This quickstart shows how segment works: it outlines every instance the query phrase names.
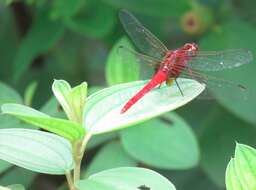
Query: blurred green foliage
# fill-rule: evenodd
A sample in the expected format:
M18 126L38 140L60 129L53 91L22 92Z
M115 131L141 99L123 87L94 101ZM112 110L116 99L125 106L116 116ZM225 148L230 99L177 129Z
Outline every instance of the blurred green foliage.
M195 42L199 44L201 49L212 50L243 48L250 49L256 57L256 36L255 1L251 0L242 1L238 0L223 1L219 0L200 0L196 1L184 0L132 0L128 1L120 0L37 0L0 0L0 104L7 103L28 103L44 112L53 116L64 117L62 111L56 101L51 98L51 91L50 87L54 79L62 78L75 85L87 80L90 90L118 83L137 79L136 73L128 73L124 67L117 64L121 61L115 51L120 42L132 45L124 36L125 34L118 19L118 10L125 8L132 12L140 19L142 23L154 33L172 50L187 42ZM134 128L125 130L120 133L100 135L93 139L90 145L89 157L85 161L90 167L82 173L86 175L108 168L136 165L159 169L161 173L171 179L178 189L188 190L199 189L223 189L224 183L225 169L235 147L235 141L253 146L255 146L256 124L256 89L255 60L251 64L236 69L210 74L246 85L248 92L248 99L244 101L231 101L228 94L237 93L233 91L224 92L214 91L217 100L209 101L201 101L197 100L177 110L179 120L185 120L186 124L177 125L183 129L175 131L176 121L174 117L169 124L162 118L153 120ZM39 175L33 182L34 174L23 169L19 169L1 161L0 166L1 175L0 184L5 185L21 183L27 188L44 189L43 183L48 183L47 188L55 188L61 186L63 178L56 179ZM192 33L187 31L181 21L188 12L195 11L197 6L206 8L212 19L204 29L198 33ZM0 114L0 128L24 127L24 123ZM27 92L32 81L36 81L38 85L35 91ZM152 134L160 135L153 139ZM151 141L157 144L150 146ZM194 20L197 25L201 23ZM175 167L171 166L176 163Z

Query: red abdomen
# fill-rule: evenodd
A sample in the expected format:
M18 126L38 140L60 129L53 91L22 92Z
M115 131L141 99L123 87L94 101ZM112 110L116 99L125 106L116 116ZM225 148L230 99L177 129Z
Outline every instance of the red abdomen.
M159 70L149 82L134 96L128 101L122 109L121 112L121 114L126 112L129 109L138 101L147 93L158 85L160 85L160 84L168 79L168 73L161 70Z

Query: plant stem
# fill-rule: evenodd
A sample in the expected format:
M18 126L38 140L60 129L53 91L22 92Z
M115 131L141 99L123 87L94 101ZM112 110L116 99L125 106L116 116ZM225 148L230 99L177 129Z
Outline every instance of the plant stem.
M77 190L77 189L74 184L72 180L72 176L70 171L66 173L66 177L69 189L72 190Z
M83 139L83 141L77 145L79 146L76 147L75 160L74 177L74 182L78 181L79 179L80 181L80 176L81 166L82 158L83 158L86 146L92 135L93 134L87 133Z

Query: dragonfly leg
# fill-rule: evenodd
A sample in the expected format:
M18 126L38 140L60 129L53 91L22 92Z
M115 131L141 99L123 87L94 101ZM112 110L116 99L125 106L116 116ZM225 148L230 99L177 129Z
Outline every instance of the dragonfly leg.
M184 96L184 95L176 79L174 79L177 86L182 96Z

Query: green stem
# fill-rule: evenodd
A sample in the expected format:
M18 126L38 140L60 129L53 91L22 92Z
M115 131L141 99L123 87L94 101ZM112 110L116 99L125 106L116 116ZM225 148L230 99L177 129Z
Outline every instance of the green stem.
M77 189L74 184L72 180L72 176L70 171L66 173L66 177L69 189L72 190L77 190Z
M87 133L83 139L82 143L79 143L77 147L76 145L76 150L77 150L75 154L75 160L74 177L74 182L78 181L79 179L80 181L80 176L81 166L82 158L83 158L86 146L92 135L93 134Z

